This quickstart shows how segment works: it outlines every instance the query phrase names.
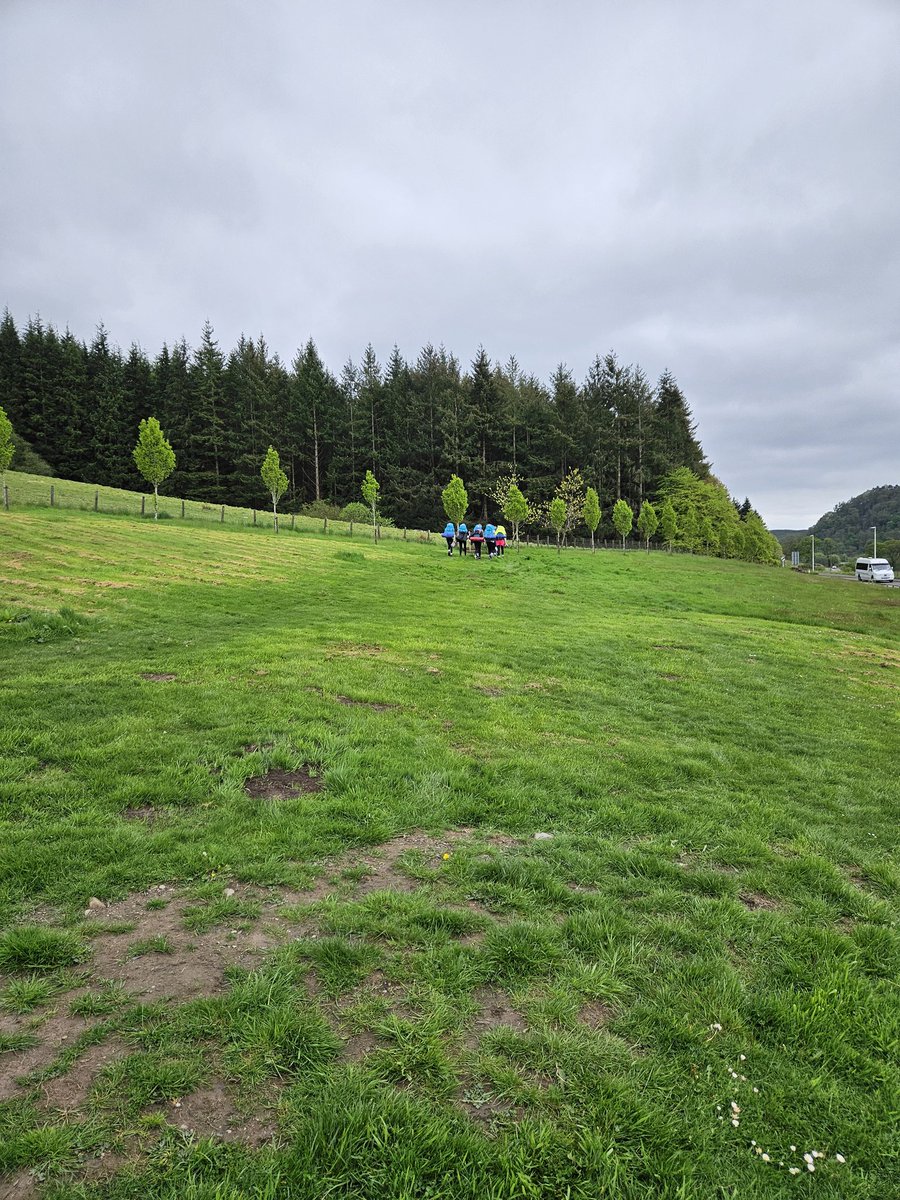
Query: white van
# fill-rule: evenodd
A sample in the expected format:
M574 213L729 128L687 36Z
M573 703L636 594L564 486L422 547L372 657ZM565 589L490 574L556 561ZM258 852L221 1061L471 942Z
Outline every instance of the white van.
M894 573L890 564L886 559L862 557L856 561L855 570L856 579L861 581L876 582L894 582Z

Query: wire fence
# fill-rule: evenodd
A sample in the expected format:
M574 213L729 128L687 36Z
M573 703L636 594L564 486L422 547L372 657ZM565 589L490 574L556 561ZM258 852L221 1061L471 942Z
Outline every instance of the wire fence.
M47 507L155 519L153 494L9 471L3 490L3 505L6 510L34 507ZM273 511L162 496L158 496L158 515L161 520L175 519L233 527L274 529ZM373 527L368 523L347 522L303 514L279 513L278 524L281 531L317 533L358 539L373 538ZM432 531L383 525L377 527L377 539L442 543L441 534ZM555 533L530 532L521 534L519 546L557 549ZM636 551L648 549L643 542L632 539L607 539L595 538L596 549ZM567 536L561 549L591 549L591 538ZM507 550L513 547L512 538L507 539ZM651 545L650 550L662 550L663 546Z

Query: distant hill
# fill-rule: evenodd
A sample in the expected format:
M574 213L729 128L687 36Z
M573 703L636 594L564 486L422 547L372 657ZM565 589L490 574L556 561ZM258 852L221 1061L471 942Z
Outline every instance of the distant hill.
M820 538L832 537L842 552L850 554L863 553L872 543L872 526L877 526L878 545L900 538L900 485L885 485L871 489L839 504L830 512L822 516L809 530Z

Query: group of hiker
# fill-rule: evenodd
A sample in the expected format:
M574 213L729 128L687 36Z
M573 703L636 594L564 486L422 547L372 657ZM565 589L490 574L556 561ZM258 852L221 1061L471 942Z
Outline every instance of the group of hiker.
M474 558L480 560L483 546L487 547L489 558L502 557L506 547L506 531L503 525L485 524L476 524L470 532L465 522L455 526L453 522L447 522L442 537L447 541L448 555L452 557L455 542L459 556L467 556L469 543L471 544Z

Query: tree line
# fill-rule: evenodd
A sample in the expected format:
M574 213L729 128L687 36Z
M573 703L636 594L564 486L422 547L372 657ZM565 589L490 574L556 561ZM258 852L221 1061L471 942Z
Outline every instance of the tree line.
M384 514L400 526L429 527L441 516L441 489L452 474L465 478L474 513L486 518L500 483L511 476L527 481L529 500L549 528L549 507L560 483L575 469L598 497L601 536L612 536L614 504L622 499L638 514L644 502L659 498L663 479L683 467L700 483L715 487L688 404L672 373L665 371L653 385L640 366L621 364L613 353L596 357L582 383L562 364L546 384L522 369L515 358L496 364L481 348L467 369L444 347L427 346L409 363L395 346L386 363L380 363L371 345L335 374L325 364L311 338L287 364L260 338L241 337L233 350L222 351L208 322L195 349L184 338L163 347L153 359L136 344L124 355L101 325L89 344L32 316L21 333L8 310L0 323L0 405L6 410L23 450L35 453L60 476L118 487L134 487L137 480L132 453L140 421L154 415L178 456L165 490L199 500L260 507L271 499L259 469L269 446L277 447L287 482L282 509L341 507L358 500L367 470L381 482Z

